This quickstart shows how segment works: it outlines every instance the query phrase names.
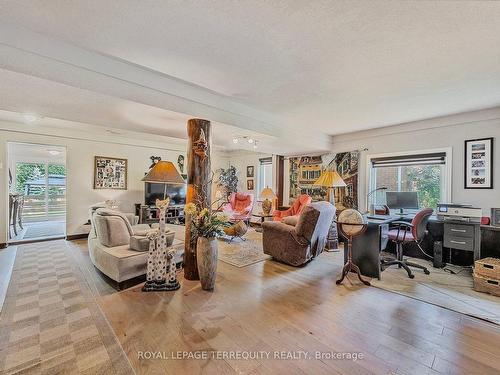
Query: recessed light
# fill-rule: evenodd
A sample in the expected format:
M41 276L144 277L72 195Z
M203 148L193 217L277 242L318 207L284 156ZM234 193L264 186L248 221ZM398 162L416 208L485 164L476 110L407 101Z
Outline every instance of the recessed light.
M60 154L61 152L57 150L48 150L48 153L51 155L56 156Z
M252 144L253 142L254 144L254 140L252 138L248 138L248 143Z
M22 116L26 122L32 123L37 121L41 118L37 115L32 113L23 113Z
M238 138L233 138L233 140L232 140L234 144L237 144L238 142Z

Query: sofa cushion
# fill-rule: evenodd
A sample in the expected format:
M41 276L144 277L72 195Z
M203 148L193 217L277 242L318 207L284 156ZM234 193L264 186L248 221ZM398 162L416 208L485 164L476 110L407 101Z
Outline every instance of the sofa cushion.
M126 217L120 212L104 208L98 208L94 215L94 219L97 235L101 244L107 247L111 247L125 245L129 245L130 241L130 236L133 235L132 229L130 223Z

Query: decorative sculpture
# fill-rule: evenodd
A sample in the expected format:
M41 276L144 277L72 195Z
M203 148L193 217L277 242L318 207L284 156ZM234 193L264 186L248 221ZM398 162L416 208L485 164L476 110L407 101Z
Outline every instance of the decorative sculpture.
M201 161L205 161L204 160L207 156L208 145L206 139L205 133L203 129L200 129L200 135L197 141L194 142L194 146L193 147L194 153L200 157Z
M176 266L174 258L174 250L169 250L166 245L165 214L170 200L168 198L164 200L156 200L156 205L159 210L159 230L148 233L149 245L149 251L147 263L147 280L142 289L144 292L155 291L170 291L179 289L180 285L176 277Z

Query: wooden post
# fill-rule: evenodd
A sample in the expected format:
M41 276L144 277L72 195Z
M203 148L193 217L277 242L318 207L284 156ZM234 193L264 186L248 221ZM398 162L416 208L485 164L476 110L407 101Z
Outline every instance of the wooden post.
M187 125L188 140L187 159L187 176L188 174L187 186L186 203L193 203L197 202L204 196L204 202L203 206L208 208L211 204L211 188L210 184L211 176L211 126L210 121L201 119L189 119ZM190 217L186 217L185 243L184 264L184 278L188 280L199 280L197 265L196 250L196 239L192 239L189 222ZM204 133L206 144L206 157L200 150L200 144L198 142L202 133Z

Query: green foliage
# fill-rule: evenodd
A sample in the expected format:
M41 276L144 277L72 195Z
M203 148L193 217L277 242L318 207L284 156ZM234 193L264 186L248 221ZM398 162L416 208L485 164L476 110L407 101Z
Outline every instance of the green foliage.
M218 180L218 186L222 188L228 196L232 193L237 191L238 180L236 167L232 166L226 169L220 168L220 174Z
M34 180L45 177L45 164L29 163L16 163L16 182L15 187L17 192L22 194L25 192L26 182L32 180ZM48 171L49 175L66 175L65 165L48 164ZM44 193L44 187L39 186L37 187L33 187L31 193L35 195ZM51 187L49 190L49 194L60 195L61 187Z
M414 181L415 186L415 190L419 192L419 200L421 208L436 208L441 199L441 183L440 179L441 175L440 166L426 166L420 167L407 168L408 180Z

